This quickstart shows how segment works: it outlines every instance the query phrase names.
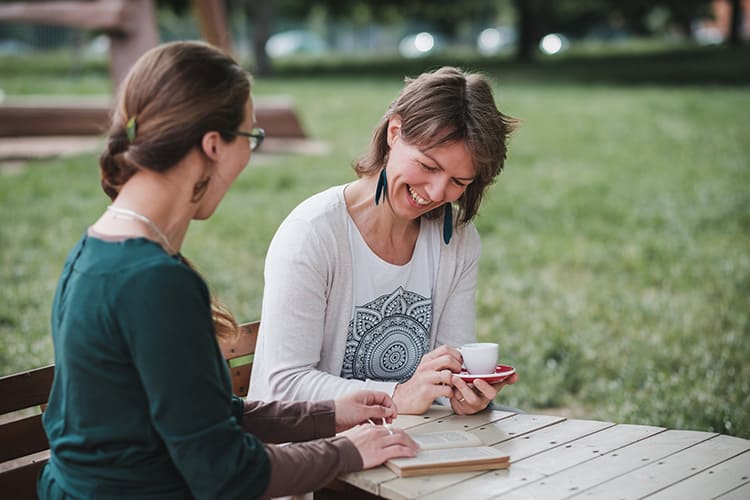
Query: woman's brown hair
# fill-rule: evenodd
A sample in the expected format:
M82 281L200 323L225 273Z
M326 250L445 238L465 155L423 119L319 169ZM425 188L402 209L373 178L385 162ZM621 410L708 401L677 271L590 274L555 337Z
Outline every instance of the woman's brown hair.
M502 170L507 156L507 141L516 124L516 120L500 112L496 107L491 87L482 74L464 72L454 67L443 67L434 72L425 73L414 79L406 79L406 85L376 126L369 150L353 165L358 176L375 175L386 165L389 151L387 132L389 119L397 114L402 120L401 137L408 143L425 150L455 141L464 141L473 159L476 172L474 180L458 200L459 212L458 221L466 223L476 215L486 189ZM442 206L426 214L431 218L442 214Z
M232 134L244 120L245 105L250 95L251 81L249 74L232 58L215 47L199 42L173 42L153 48L142 56L131 69L120 89L108 135L108 144L99 159L102 189L114 201L122 185L139 169L165 171L173 167L194 147L198 146L206 132L218 131L227 142L237 138ZM237 333L237 323L229 311L213 299L212 312L216 336L223 337ZM194 267L184 257L180 256L187 266Z

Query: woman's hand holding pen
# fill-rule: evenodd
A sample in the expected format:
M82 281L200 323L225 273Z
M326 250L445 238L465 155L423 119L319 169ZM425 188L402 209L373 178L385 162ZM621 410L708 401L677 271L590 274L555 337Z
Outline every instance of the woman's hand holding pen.
M390 396L384 392L367 390L362 390L342 396L334 401L336 428L336 432L340 432L348 429L354 426L365 423L374 419L378 421L382 419L383 423L391 423L398 413L397 408Z
M354 445L360 454L365 469L379 465L392 458L401 457L411 457L415 456L419 446L403 430L393 429L389 424L397 415L397 408L389 395L383 392L363 390L346 395L334 400L336 427L337 432L347 430L342 435L346 436ZM374 421L382 422L382 425L376 425Z
M392 429L386 425L377 425L373 423L355 427L342 434L350 439L359 452L363 462L363 468L367 469L379 465L392 458L401 457L414 457L420 447L407 433L400 429Z

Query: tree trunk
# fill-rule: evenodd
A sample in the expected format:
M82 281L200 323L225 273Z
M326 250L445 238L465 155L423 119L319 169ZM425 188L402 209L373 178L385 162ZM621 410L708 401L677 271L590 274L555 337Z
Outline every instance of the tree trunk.
M532 0L515 0L518 17L518 43L516 57L518 61L527 62L533 60L534 48L536 42L535 15L536 14Z
M265 47L271 32L273 21L273 7L272 2L265 0L249 0L246 4L246 17L252 26L252 48L255 62L253 70L253 74L260 76L269 76L272 72L272 67L271 62L266 52Z
M729 40L729 45L735 47L739 47L742 41L743 22L744 16L742 0L732 0L731 3L730 29Z
M193 0L193 4L196 11L202 37L209 43L223 50L228 54L232 54L232 46L231 35L227 16L226 7L222 0Z

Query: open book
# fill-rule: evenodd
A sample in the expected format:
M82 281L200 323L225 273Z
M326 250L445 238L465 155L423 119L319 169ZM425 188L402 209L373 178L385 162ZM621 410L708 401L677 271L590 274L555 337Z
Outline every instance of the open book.
M509 468L510 457L505 453L495 448L484 445L476 435L460 431L448 431L410 435L414 440L418 442L421 448L416 457L391 459L384 464L401 477L408 477L429 474L483 470L500 469Z

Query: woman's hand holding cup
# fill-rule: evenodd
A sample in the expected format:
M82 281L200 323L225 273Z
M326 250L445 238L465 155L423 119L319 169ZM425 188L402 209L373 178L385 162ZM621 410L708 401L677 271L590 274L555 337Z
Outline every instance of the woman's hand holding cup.
M465 381L459 377L454 375L453 380L454 392L450 400L453 411L457 414L462 415L467 415L476 413L485 409L491 403L502 388L506 385L510 385L514 383L518 380L518 375L515 373L507 378L497 383L491 384L481 379L475 379L470 385Z
M492 385L481 378L475 378L470 385L460 377L453 375L452 382L454 389L451 399L451 406L456 414L473 414L483 410L493 401L497 394L505 385L515 383L519 377L515 373L509 377ZM495 373L498 361L498 343L472 343L463 345L458 349L462 356L463 364L471 375L489 375Z

